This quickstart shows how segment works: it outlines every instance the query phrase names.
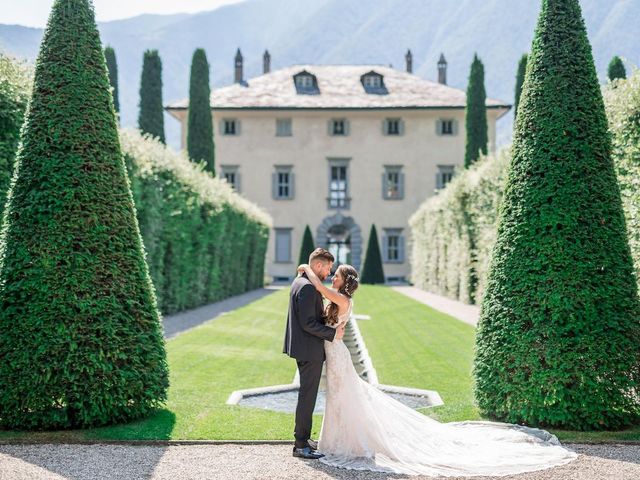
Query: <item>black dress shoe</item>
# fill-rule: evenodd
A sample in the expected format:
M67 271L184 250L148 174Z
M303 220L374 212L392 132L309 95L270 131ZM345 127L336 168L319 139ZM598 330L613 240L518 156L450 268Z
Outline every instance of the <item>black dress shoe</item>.
M324 455L313 450L309 446L302 448L298 448L294 446L293 451L293 456L306 459L318 459L324 457Z
M315 440L309 439L307 441L308 446L311 447L312 450L317 450L318 446L317 442Z

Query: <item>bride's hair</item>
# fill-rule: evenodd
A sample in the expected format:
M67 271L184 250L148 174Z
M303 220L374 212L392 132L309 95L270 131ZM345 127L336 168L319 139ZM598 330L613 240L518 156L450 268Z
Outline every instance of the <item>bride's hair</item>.
M343 279L343 284L337 291L351 299L359 284L359 278L358 273L353 266L346 264L341 264L336 271L336 275L339 271ZM330 325L334 325L338 323L338 314L339 308L337 304L331 302L326 308L325 312L326 318L326 323Z

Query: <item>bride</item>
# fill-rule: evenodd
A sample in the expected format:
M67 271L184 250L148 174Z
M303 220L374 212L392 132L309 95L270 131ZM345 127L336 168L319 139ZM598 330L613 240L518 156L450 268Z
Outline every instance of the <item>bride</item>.
M544 469L568 463L576 458L578 454L561 446L557 438L545 430L512 424L483 421L472 421L441 423L410 408L392 398L360 378L353 366L349 350L342 341L325 342L326 362L326 406L317 449L326 456L319 460L325 464L342 468L414 475L447 476L500 476ZM352 266L343 264L338 267L332 281L332 288L326 287L306 263L298 267L298 273L305 273L316 288L329 302L326 323L336 328L347 322L352 312L352 297L358 286L358 273Z

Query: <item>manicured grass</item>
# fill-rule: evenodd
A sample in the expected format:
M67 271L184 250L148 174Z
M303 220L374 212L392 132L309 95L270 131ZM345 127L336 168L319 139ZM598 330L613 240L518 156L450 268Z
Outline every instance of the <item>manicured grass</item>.
M167 343L171 382L167 407L151 417L130 424L80 431L48 432L0 432L0 441L48 441L59 442L79 440L228 439L258 440L271 439L292 440L293 415L228 405L224 404L233 390L290 383L295 373L295 362L281 353L289 289L284 289L179 336ZM473 402L471 373L474 343L474 328L406 297L386 287L376 286L362 286L354 299L355 313L368 314L372 319L358 322L381 383L437 390L446 405L421 411L441 421L480 419ZM573 432L552 430L562 441L619 441L640 440L640 427L620 432ZM318 438L322 417L315 416L313 437Z

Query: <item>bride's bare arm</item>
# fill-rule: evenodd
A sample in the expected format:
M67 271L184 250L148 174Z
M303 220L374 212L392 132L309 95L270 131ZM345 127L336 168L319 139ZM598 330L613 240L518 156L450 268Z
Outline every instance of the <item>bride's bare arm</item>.
M319 278L313 271L308 264L303 264L298 267L298 272L304 271L309 279L319 292L330 301L336 303L342 312L348 305L348 301L347 297L332 289L325 286Z

